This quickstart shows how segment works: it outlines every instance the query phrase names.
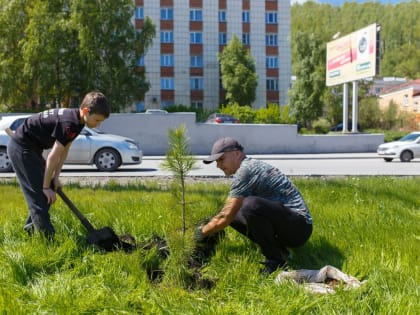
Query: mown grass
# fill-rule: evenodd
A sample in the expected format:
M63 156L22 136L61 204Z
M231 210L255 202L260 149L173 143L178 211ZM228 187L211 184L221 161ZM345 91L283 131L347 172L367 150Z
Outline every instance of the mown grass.
M130 232L139 242L157 234L166 238L172 254L165 260L156 259L155 253L138 250L130 254L120 252L106 253L86 245L84 238L87 232L62 201L58 201L51 210L52 219L57 231L55 241L51 243L38 236L29 238L22 228L26 215L26 206L17 183L1 183L0 223L2 230L0 237L0 314L332 314L420 314L419 270L420 232L420 178L362 177L347 177L338 179L308 178L295 178L294 182L303 193L314 217L314 234L305 246L294 251L291 268L319 269L328 263L366 282L360 289L349 291L339 289L335 295L315 295L294 284L276 285L273 275L267 278L259 275L260 263L263 259L258 247L231 229L227 229L226 238L220 243L212 260L202 271L204 276L217 284L211 289L191 289L185 262L190 250L193 226L202 218L210 216L220 208L226 196L228 185L217 181L187 185L187 235L182 237L181 209L169 186L156 182L137 183L121 186L113 182L101 187L81 187L74 184L65 186L64 191L96 227L111 226L119 234ZM148 264L157 262L166 272L161 282L151 282L145 271Z

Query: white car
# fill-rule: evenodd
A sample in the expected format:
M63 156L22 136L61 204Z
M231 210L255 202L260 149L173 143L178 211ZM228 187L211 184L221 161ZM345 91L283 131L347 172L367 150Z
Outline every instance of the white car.
M383 158L387 162L391 162L395 158L399 158L401 162L408 162L415 158L420 158L420 131L416 131L418 132L413 132L396 141L385 143L378 146L377 151L378 155Z
M132 139L110 134L103 132L98 129L93 129L85 127L79 135L73 142L67 157L65 164L94 164L101 171L115 171L122 165L141 164L143 155L138 144ZM5 129L10 128L12 132L30 115L13 115L11 116L3 116L0 120L0 172L9 172L13 170L7 154L7 144L10 138Z

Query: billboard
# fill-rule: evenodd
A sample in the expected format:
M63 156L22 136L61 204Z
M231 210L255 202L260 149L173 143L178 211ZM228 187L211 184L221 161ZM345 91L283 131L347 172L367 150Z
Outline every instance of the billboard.
M374 76L379 72L380 38L380 26L373 24L364 28L342 37L327 44L326 77L326 85L331 86Z

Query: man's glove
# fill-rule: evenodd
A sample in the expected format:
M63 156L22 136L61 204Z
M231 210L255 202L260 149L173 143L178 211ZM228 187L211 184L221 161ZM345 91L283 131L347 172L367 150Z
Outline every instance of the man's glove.
M226 232L223 230L208 236L204 236L202 230L203 225L201 225L196 228L194 235L195 246L192 253L191 257L189 261L189 268L199 268L206 262L214 255L216 246L223 238Z
M195 229L194 238L195 243L203 243L206 238L203 234L202 229L203 225L200 225Z

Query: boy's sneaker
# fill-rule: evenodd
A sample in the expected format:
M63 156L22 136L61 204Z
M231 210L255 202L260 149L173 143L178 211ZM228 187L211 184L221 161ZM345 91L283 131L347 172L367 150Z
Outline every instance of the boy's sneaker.
M264 268L261 270L261 274L269 276L267 275L269 275L276 271L276 270L281 269L285 270L287 265L286 261L282 260L277 260L267 259L264 264Z

